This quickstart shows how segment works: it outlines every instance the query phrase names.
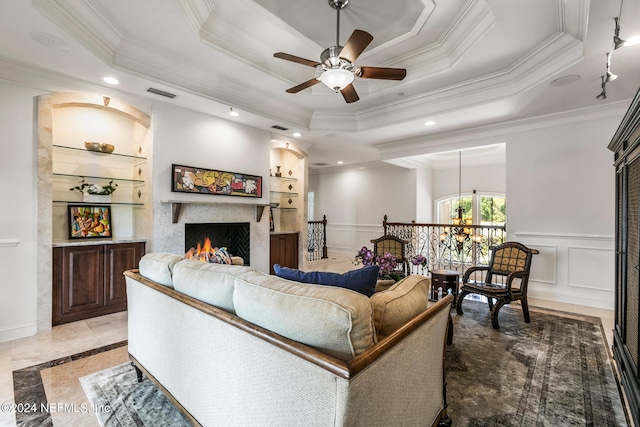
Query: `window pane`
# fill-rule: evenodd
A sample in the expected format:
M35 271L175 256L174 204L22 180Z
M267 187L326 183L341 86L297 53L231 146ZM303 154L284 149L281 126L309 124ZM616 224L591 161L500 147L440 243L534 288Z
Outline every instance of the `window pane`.
M456 196L456 198L449 199L438 202L438 223L448 224L452 222L452 219L458 217L458 210L459 200ZM472 197L467 197L460 200L463 210L462 219L472 218Z
M504 225L506 222L506 200L504 197L482 196L481 199L481 224L486 225Z

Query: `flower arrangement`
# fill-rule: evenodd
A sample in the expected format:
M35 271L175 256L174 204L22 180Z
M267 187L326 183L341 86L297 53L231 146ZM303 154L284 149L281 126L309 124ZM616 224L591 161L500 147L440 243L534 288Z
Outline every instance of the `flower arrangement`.
M114 184L112 179L107 185L102 186L95 184L91 184L86 182L83 176L78 185L69 189L71 191L78 191L84 194L99 195L110 195L116 191L118 184L116 183Z
M379 268L379 277L382 279L390 279L396 281L400 280L403 276L402 274L398 274L395 270L397 263L396 257L390 253L386 253L382 256L377 256L374 260L373 252L364 245L357 254L355 258L355 264L357 265L361 262L365 266L377 264Z
M390 275L395 269L397 265L396 257L390 253L386 253L382 256L377 256L376 260L379 267L379 274L381 277Z

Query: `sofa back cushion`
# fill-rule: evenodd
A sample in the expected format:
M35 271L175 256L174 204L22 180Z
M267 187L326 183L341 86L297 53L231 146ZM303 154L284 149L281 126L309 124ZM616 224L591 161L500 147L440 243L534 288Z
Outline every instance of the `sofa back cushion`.
M252 267L223 264L210 263L188 259L186 259L175 265L173 273L173 281L174 289L199 300L232 313L235 313L233 300L234 282L236 276L241 276L249 272L256 272Z
M372 321L372 308L368 297L350 290L328 286L298 283L257 272L253 272L236 278L233 299L236 314L243 319L288 338L316 348L347 362L375 343L375 337Z
M430 279L421 275L410 275L401 280L387 290L378 292L371 297L371 303L373 307L373 313L375 329L378 338L389 335L428 308L428 292L430 284Z
M173 269L176 264L184 259L182 256L169 253L149 253L142 257L139 263L139 271L141 275L151 280L168 287L173 287L173 283L172 279L173 275Z

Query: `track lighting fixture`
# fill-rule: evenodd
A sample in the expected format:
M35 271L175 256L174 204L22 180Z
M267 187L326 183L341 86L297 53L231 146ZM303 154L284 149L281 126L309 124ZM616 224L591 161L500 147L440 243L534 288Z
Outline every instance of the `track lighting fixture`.
M603 100L606 99L606 80L605 76L601 76L602 81L601 85L602 91L596 98L599 100Z
M605 80L607 83L615 80L619 77L610 71L610 52L605 55L607 56L606 69L606 78Z
M615 19L615 30L613 40L614 45L614 49L617 49L625 45L626 41L620 38L619 35L620 27L619 22L619 18L617 17L613 19Z
M240 114L236 111L232 110L234 109L230 107L230 110L228 114L233 117L238 117Z

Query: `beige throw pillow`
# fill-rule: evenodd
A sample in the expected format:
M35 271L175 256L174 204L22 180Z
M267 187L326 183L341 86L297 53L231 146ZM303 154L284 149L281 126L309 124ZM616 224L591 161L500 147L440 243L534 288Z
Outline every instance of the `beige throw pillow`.
M384 337L389 335L428 308L428 292L430 284L430 278L420 275L410 275L392 286L387 290L375 293L370 299L373 307L374 315L374 327L379 338Z

